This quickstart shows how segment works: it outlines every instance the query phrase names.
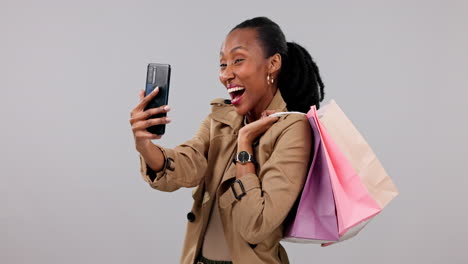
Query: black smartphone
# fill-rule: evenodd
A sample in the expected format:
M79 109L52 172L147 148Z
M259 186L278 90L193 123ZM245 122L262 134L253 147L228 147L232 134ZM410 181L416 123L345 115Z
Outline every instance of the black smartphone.
M146 85L145 92L145 96L151 93L155 88L155 87L159 87L159 91L157 95L147 104L145 110L162 106L168 104L169 89L171 70L170 64L149 63L147 69ZM161 135L165 134L165 124L152 126L147 128L147 131L154 134ZM150 118L156 118L165 117L167 113L162 113L160 114L154 115Z

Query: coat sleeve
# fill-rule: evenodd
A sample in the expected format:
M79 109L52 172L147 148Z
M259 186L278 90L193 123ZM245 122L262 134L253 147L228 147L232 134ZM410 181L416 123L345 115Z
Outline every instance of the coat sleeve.
M163 170L159 172L154 172L146 163L143 157L140 154L140 168L143 178L152 188L168 192L174 191L182 187L196 187L201 181L207 167L207 154L210 142L210 118L206 117L194 137L173 149L167 148L157 145L156 146L163 152L165 161Z
M238 225L240 234L248 243L257 244L264 240L276 229L281 225L291 209L302 189L304 184L308 168L312 141L311 129L307 119L303 115L293 121L287 128L283 130L277 139L270 157L261 167L259 171L259 175L253 174L247 174L240 179L247 194L239 200L236 200L233 205L233 219Z

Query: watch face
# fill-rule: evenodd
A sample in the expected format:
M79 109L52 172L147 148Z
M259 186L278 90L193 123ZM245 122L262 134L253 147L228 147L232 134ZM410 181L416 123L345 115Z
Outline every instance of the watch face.
M241 163L245 163L249 161L250 154L249 153L245 151L241 151L238 155L238 158Z

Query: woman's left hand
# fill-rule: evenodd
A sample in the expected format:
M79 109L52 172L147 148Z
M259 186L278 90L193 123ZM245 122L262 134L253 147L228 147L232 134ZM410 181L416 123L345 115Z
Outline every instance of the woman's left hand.
M239 137L238 141L242 141L245 143L252 143L256 138L260 136L274 124L279 118L280 117L270 117L268 116L276 112L272 110L265 110L262 114L260 119L253 122L247 125L240 129L239 133Z

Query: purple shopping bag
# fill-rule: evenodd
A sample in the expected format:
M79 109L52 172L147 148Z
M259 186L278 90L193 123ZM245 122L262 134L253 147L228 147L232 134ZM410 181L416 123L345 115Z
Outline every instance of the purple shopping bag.
M309 116L309 120L314 136L313 157L308 174L295 214L293 210L285 224L285 231L283 241L305 243L324 243L339 240L338 224L334 199L330 177L330 169L326 160L325 147L321 139L319 128L318 128L313 116Z

